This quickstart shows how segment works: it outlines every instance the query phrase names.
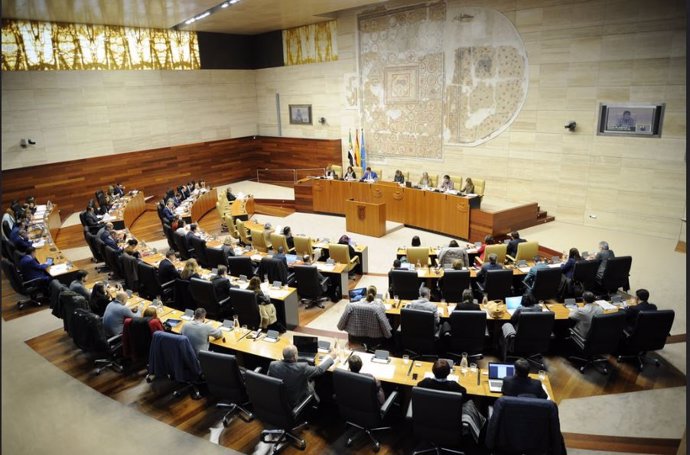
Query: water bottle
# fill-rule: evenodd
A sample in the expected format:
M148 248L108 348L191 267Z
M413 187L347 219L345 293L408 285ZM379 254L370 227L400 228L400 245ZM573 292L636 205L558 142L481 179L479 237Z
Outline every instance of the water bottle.
M466 375L468 368L468 354L465 352L462 353L462 358L460 364L460 368L462 375Z
M233 320L233 328L239 328L239 320L238 315L234 315Z
M419 260L418 260L416 264L416 268L417 270L421 269L421 264Z

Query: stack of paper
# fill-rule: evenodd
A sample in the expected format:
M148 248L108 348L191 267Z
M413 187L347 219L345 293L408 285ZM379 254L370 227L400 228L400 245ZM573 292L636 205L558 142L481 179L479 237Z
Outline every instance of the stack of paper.
M617 307L608 302L604 300L596 300L595 303L599 305L603 310L613 310L617 309Z

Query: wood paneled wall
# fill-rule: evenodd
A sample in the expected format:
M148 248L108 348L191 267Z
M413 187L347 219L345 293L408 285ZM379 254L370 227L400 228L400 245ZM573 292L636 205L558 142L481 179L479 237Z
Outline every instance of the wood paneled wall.
M2 172L2 207L7 207L12 199L22 199L29 195L34 195L40 203L50 200L58 204L63 217L83 209L97 190L119 181L129 189L140 189L147 195L161 196L168 188L193 179L203 178L212 186L255 178L257 168L287 168L322 167L329 163L340 161L340 140L319 140L288 138L256 137L241 138L199 143L170 147L7 170Z

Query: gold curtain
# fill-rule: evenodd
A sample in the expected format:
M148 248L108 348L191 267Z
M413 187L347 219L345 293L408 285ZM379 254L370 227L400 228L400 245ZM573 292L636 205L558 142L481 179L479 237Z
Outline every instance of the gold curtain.
M195 32L158 29L135 28L116 26L55 23L28 21L2 20L2 71L40 70L133 70L164 69L168 70L199 69L200 65L197 36Z
M337 46L337 35L336 20L298 27L282 31L283 41L284 65L293 65L334 61L338 59Z

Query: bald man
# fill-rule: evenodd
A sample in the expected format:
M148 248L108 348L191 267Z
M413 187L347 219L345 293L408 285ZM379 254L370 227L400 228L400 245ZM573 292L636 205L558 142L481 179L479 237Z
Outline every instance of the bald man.
M333 359L328 355L323 358L319 366L312 366L305 362L297 362L298 350L292 343L283 349L283 360L277 361L272 361L269 366L268 375L283 380L287 389L288 401L293 408L310 394L313 394L317 399L311 379L324 373L333 363Z

